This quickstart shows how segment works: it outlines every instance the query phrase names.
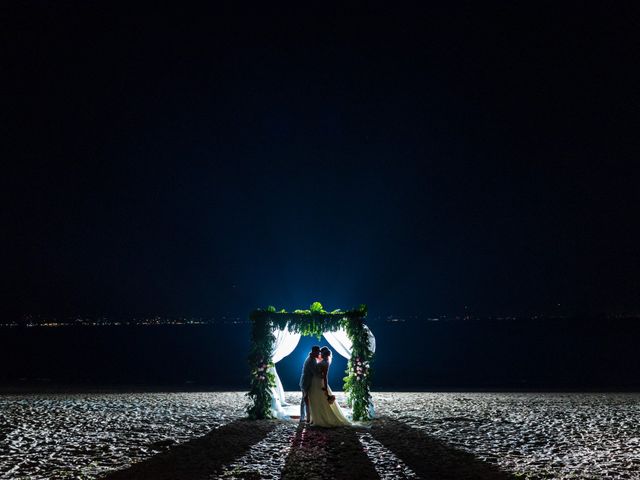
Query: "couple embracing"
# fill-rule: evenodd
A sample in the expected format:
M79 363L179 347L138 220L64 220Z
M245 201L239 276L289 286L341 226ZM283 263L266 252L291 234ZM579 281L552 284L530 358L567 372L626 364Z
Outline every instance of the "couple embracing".
M302 394L300 421L305 421L311 425L322 427L333 427L350 425L349 421L342 412L328 384L328 373L331 362L331 350L326 347L313 346L304 364L300 382Z

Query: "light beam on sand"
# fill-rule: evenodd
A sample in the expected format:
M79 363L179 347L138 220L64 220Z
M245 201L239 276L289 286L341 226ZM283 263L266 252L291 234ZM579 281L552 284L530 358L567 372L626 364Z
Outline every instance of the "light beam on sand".
M279 479L291 447L292 438L295 434L297 424L292 422L284 422L280 424L261 441L251 447L247 453L235 460L224 468L220 478L228 480L239 479L243 479L252 475L262 479Z
M390 450L385 447L379 442L368 432L358 432L357 436L365 452L371 461L380 479L385 480L417 479L421 478Z

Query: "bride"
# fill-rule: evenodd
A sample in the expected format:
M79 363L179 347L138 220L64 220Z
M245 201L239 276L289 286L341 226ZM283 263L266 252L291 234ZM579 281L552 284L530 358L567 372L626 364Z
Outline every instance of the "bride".
M350 425L349 421L343 414L328 384L328 372L331 362L331 351L327 347L323 347L320 351L321 355L321 360L317 365L318 371L320 375L314 375L311 386L308 393L309 403L313 425L323 427L334 427L346 425Z

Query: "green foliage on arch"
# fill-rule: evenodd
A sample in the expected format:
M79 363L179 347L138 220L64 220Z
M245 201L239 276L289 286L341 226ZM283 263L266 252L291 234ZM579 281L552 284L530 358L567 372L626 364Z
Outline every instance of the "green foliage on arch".
M285 329L306 336L314 336L320 339L325 331L335 331L342 327L353 342L353 349L344 380L344 388L349 404L353 409L353 420L368 420L371 403L371 363L373 356L368 344L368 334L364 324L367 313L367 305L361 305L356 309L326 311L320 302L313 302L309 309L289 312L283 309L279 310L272 306L251 312L250 319L252 323L251 344L248 358L250 367L250 389L247 395L252 401L247 411L250 418L257 419L270 418L271 389L275 384L275 377L268 369L273 366L271 355L275 338L272 332L276 329Z

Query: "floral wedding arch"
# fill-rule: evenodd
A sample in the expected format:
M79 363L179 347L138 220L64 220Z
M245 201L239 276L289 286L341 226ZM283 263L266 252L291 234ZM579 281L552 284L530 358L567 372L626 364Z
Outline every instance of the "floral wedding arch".
M293 352L302 336L315 336L319 339L323 336L337 353L349 360L344 383L344 391L347 396L347 403L353 410L353 421L367 420L373 418L373 405L370 393L371 379L371 363L375 350L375 338L365 322L367 311L366 304L356 309L346 311L338 310L327 312L319 302L314 302L308 310L298 310L288 312L270 307L254 310L250 315L252 327L249 360L251 371L249 396L251 403L247 410L251 419L280 418L285 416L282 406L285 402L283 388L275 367L276 363Z

